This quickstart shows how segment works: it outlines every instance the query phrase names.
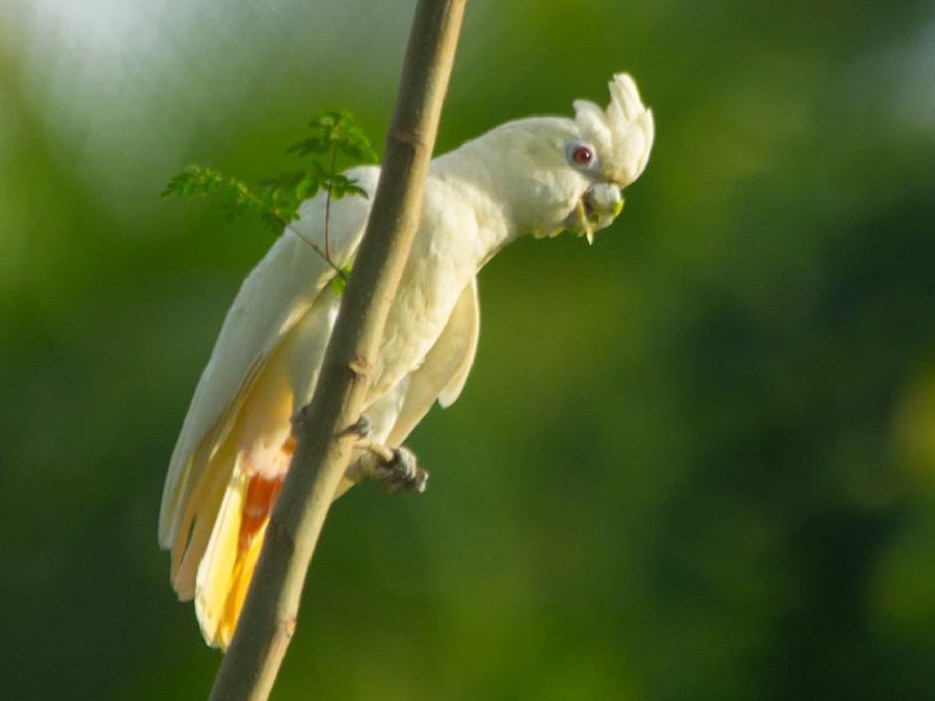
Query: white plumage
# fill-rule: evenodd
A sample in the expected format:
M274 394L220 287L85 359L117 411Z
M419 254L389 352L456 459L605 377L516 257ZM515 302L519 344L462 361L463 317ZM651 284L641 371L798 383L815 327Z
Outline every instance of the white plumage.
M566 229L587 237L610 224L622 208L621 191L644 170L653 141L653 121L629 75L617 74L610 83L611 101L606 111L587 101L575 101L576 120L544 116L509 122L431 162L425 190L422 218L401 283L388 317L365 412L372 425L371 437L394 447L402 442L435 401L446 407L460 395L475 355L479 328L476 273L502 247L521 235L552 236ZM335 270L307 244L324 247L325 215L323 195L303 203L299 217L245 280L229 312L195 393L169 466L160 514L159 542L172 552L172 583L181 600L193 598L206 642L225 648L230 640L262 541L270 509L291 458L290 416L311 399L324 350L335 319L340 298L330 285ZM347 197L330 204L331 260L340 267L352 263L369 215L371 199ZM372 198L379 176L379 167L362 167L348 173Z

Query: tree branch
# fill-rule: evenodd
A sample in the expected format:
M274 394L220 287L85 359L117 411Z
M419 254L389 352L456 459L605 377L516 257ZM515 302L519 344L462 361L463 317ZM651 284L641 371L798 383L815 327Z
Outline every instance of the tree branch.
M339 315L326 351L317 390L298 427L298 443L294 457L267 529L265 542L232 643L223 660L210 695L210 701L264 701L268 696L294 630L306 573L327 512L350 457L354 435L343 430L356 423L364 405L387 314L396 292L420 218L424 183L455 52L466 0L419 0L411 30L396 105L387 137L383 168L366 231L343 297Z

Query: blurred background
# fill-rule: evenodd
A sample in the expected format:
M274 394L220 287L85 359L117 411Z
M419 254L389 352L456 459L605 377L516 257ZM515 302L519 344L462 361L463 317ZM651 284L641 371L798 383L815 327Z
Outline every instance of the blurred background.
M614 71L631 71L657 116L657 144L645 176L628 190L626 212L591 248L575 237L517 243L481 275L482 333L477 362L462 399L448 411L434 410L409 441L434 476L424 497L391 497L369 484L336 503L314 562L296 636L274 693L275 699L475 700L930 699L935 655L935 11L931 2L617 1L472 0L436 149L443 152L507 119L539 113L570 114L572 98L607 101L606 82ZM304 136L304 123L321 108L348 108L382 146L414 2L1 0L0 22L0 699L205 699L220 657L202 644L190 604L177 604L168 582L168 558L156 545L156 519L165 468L194 386L239 283L274 239L252 221L229 225L211 204L158 199L169 176L194 161L254 180L291 167L282 149Z

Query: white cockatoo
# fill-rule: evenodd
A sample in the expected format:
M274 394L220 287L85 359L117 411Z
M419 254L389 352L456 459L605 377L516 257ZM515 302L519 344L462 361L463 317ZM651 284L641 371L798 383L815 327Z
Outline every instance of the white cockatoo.
M171 582L181 601L193 599L206 643L226 649L231 639L264 536L268 518L294 451L290 418L310 400L339 305L340 293L331 284L336 268L351 264L365 228L381 169L371 165L347 172L371 198L347 197L330 203L328 247L333 266L311 248L309 242L325 248L325 198L322 194L303 203L300 214L245 281L225 319L213 352L198 384L171 459L163 493L159 526L159 544L172 551ZM654 122L630 76L618 73L609 83L611 102L605 111L590 101L575 101L576 118L537 117L508 122L432 161L426 183L420 225L386 325L364 411L369 425L369 440L398 447L435 401L445 408L459 396L473 362L479 330L476 274L502 247L521 236L551 237L565 230L588 237L611 224L623 207L622 191L645 169L654 137ZM352 463L342 493L357 477Z

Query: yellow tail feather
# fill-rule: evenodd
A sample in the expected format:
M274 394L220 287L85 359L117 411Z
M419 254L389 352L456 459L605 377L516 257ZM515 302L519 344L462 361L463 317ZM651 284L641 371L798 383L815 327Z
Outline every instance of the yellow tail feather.
M245 476L239 460L227 487L206 549L199 565L195 585L195 608L204 638L208 645L226 650L232 639L258 559L264 540L271 508L281 481Z
M216 643L222 650L226 650L230 643L251 582L262 546L268 521L267 519L245 550L241 552L235 564L231 577L229 589L222 614L218 624Z
M235 611L232 620L228 598L236 568L243 574L239 561L239 535L247 484L247 478L237 464L227 487L207 546L198 567L195 585L195 604L196 612L206 643L213 647L226 648L230 641L239 611Z

